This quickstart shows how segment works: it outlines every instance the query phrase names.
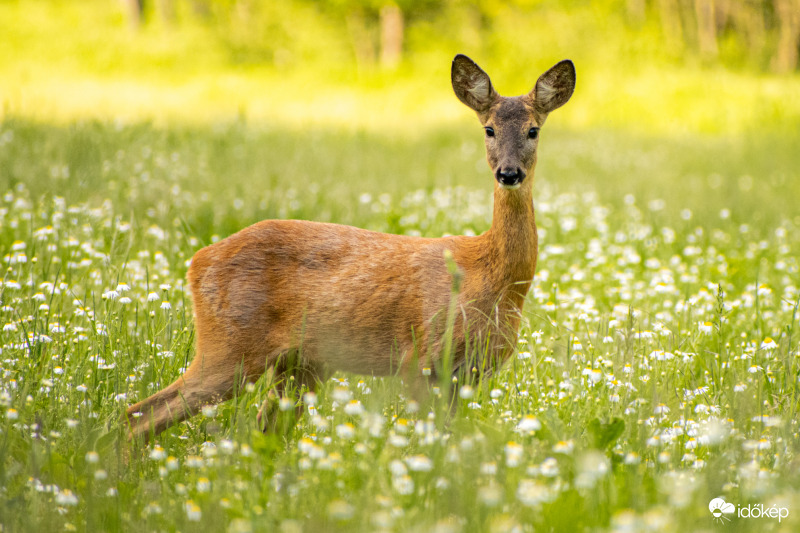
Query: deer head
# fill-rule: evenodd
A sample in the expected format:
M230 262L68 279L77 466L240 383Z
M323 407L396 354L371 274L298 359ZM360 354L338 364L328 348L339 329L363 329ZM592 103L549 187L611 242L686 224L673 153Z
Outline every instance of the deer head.
M462 102L476 112L485 132L485 140L488 163L500 187L513 190L520 187L535 164L539 131L549 113L566 103L574 91L576 76L573 63L569 60L561 61L540 76L533 89L526 95L514 97L503 97L496 92L488 75L467 56L458 54L452 63L451 78L455 93Z

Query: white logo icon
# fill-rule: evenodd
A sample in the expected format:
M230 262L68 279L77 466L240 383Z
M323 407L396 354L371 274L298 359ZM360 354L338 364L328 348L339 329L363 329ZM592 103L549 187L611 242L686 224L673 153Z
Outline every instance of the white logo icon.
M733 503L727 503L723 498L714 498L709 503L709 511L712 513L714 521L720 523L724 523L724 521L730 521L731 519L724 515L727 515L735 513L736 509Z

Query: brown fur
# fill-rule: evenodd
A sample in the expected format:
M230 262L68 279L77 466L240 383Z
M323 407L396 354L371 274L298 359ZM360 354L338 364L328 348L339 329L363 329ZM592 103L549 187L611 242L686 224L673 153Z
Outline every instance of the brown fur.
M457 56L453 64L453 85L459 99L476 111L482 124L494 128L495 136L486 138L488 163L495 174L506 168L517 168L528 175L515 190L495 184L492 228L478 237L419 238L379 233L347 226L296 220L267 220L253 225L195 253L188 275L193 300L197 337L196 356L185 373L165 389L130 407L127 412L132 437L146 437L196 413L203 404L228 400L240 384L256 380L269 369L277 376L279 393L283 393L281 378L293 374L296 385L312 389L336 370L375 375L390 375L400 372L412 381L421 375L421 367L435 368L440 362L452 282L444 256L448 250L462 275L453 334L454 369L469 363L489 370L506 359L514 349L524 300L534 276L538 246L532 198L532 173L536 158L536 141L527 136L531 127L540 127L548 113L568 100L575 83L573 64L563 61L542 76L531 94L507 99L496 94L486 74L466 56ZM487 354L488 360L473 361L474 354Z

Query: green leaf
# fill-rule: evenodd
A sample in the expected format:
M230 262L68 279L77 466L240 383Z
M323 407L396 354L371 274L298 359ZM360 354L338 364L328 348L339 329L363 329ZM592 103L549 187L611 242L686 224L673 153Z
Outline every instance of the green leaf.
M595 418L589 422L588 428L593 438L594 447L599 450L606 450L614 445L622 434L625 428L625 422L620 418L615 417L609 421L602 420Z

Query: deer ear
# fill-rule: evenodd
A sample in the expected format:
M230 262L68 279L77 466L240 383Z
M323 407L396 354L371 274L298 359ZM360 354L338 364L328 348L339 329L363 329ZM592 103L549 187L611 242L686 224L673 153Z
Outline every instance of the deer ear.
M488 109L497 96L489 77L477 64L465 55L459 54L453 60L451 72L451 79L453 88L460 101L477 112L480 113Z
M537 110L544 113L549 113L565 104L570 98L574 91L576 80L576 75L574 64L569 60L563 60L541 75L529 96L532 99Z

